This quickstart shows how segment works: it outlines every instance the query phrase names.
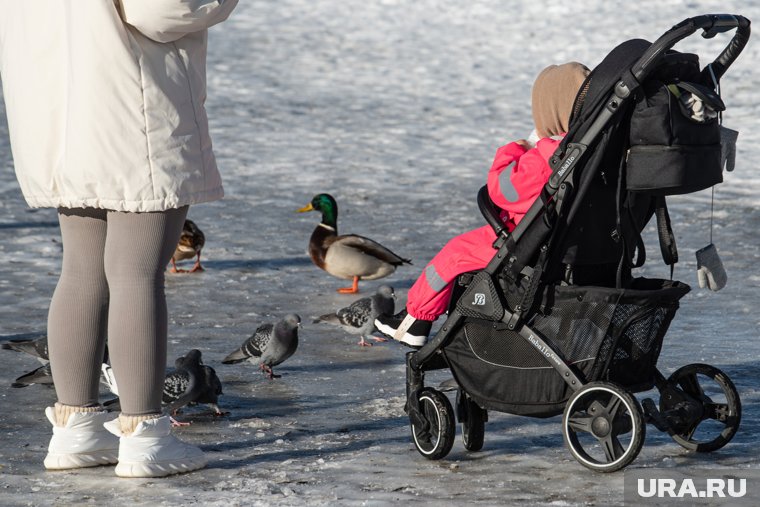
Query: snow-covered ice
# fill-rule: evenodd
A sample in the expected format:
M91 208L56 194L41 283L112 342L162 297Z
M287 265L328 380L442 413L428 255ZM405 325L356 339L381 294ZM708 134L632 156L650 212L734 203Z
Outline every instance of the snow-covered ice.
M578 464L563 445L560 418L541 420L491 413L483 452L467 453L458 440L446 460L427 462L414 449L403 409L405 348L391 343L362 348L342 330L310 323L312 318L350 303L351 297L334 292L345 284L314 267L304 252L318 215L294 213L317 193L329 192L338 199L340 230L368 235L415 262L386 280L362 283L362 297L387 281L400 293L399 305L422 267L449 237L483 223L474 200L498 145L528 134L530 85L541 67L574 59L593 66L618 43L637 36L651 40L686 17L713 12L739 13L757 21L760 10L755 2L691 0L499 2L495 0L243 1L229 20L210 34L208 108L214 145L226 185L225 200L192 208L189 215L206 233L204 274L166 276L170 313L170 359L197 347L225 384L220 404L231 415L215 419L205 408L189 409L182 416L194 424L177 432L209 453L210 465L203 471L162 480L116 480L110 467L47 474L41 466L51 430L42 411L55 400L53 390L38 386L11 390L12 379L39 365L34 359L3 350L0 385L0 505L130 504L135 505L383 505L401 501L417 504L481 504L609 505L622 503L623 474L594 474ZM760 196L760 91L760 47L753 39L723 80L726 125L740 131L736 169L716 188L713 238L728 269L728 287L717 293L697 289L694 252L709 242L710 191L670 199L670 208L681 258L675 275L693 286L671 326L659 364L665 373L691 362L708 362L726 371L738 386L744 407L742 429L731 444L715 454L691 454L651 427L644 448L631 467L758 468L760 320L758 311ZM0 339L45 332L46 314L59 270L61 248L54 209L28 210L13 175L4 109L0 108ZM261 324L296 311L305 320L297 353L277 369L284 377L270 382L251 364L221 365L221 359ZM721 51L729 37L704 40L695 34L676 48L700 53L704 65ZM648 274L668 277L650 229ZM429 383L447 379L445 372L432 372Z

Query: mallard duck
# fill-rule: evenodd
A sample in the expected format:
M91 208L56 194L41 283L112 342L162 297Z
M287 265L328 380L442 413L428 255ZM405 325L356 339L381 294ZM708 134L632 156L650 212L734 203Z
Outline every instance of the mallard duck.
M205 244L205 235L192 220L186 219L183 228L179 241L171 260L172 267L170 271L173 273L180 273L200 271L204 270L200 263L201 250ZM189 271L177 268L176 263L178 261L189 259L197 256L195 264Z
M337 289L341 293L357 293L359 279L370 280L382 278L390 275L402 264L411 264L411 260L403 258L371 239L355 234L338 235L337 225L338 209L336 201L331 195L322 193L314 196L310 203L296 211L300 212L319 211L323 214L321 222L314 230L309 241L309 254L315 265L336 277L353 280L352 287Z

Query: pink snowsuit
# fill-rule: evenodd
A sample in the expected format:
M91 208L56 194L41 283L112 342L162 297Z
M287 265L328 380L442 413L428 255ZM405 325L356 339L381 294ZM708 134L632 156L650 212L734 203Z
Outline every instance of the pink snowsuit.
M493 229L487 225L455 237L449 241L429 263L408 293L407 312L417 319L433 321L447 310L452 290L452 282L458 275L469 271L483 269L496 253L492 246L496 239ZM523 217L541 191L551 174L548 161L561 140L551 138L540 139L534 148L528 149L515 142L499 147L488 175L487 185L490 198L502 210L501 217L510 232ZM511 167L511 173L505 172Z

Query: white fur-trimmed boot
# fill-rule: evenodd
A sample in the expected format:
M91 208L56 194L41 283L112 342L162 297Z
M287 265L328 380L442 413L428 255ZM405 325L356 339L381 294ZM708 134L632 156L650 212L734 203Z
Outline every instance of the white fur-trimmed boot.
M197 470L206 466L207 460L202 450L195 446L181 441L171 433L171 422L169 416L130 416L120 415L118 419L105 423L106 429L120 438L118 457L118 464L115 470L117 477L160 477Z
M119 440L106 430L103 425L114 416L98 407L74 407L56 403L55 407L48 407L45 411L46 416L53 426L53 434L48 447L48 453L44 460L44 467L49 470L63 470L113 464L117 462Z

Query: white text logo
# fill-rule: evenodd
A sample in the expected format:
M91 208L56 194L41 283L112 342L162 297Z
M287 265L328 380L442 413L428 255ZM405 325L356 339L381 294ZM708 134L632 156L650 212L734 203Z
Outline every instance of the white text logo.
M685 479L679 484L677 480L668 478L654 479L638 479L637 489L639 496L646 498L653 497L673 497L682 498L686 497L697 498L722 498L728 496L736 498L746 495L746 479L725 479L709 478L705 479L705 489L698 490L692 479Z

